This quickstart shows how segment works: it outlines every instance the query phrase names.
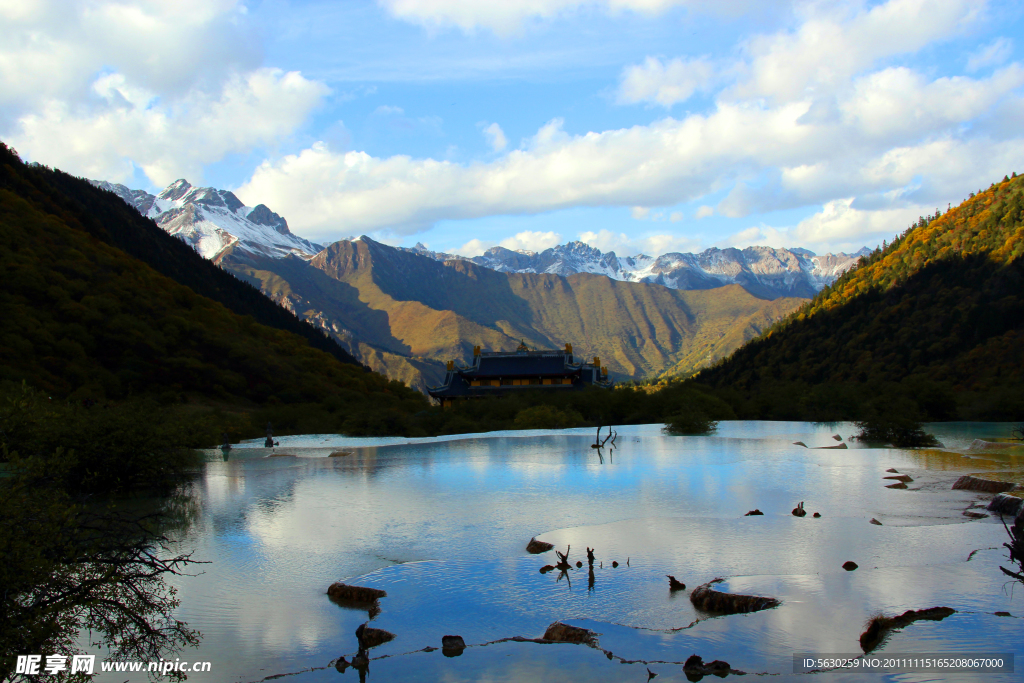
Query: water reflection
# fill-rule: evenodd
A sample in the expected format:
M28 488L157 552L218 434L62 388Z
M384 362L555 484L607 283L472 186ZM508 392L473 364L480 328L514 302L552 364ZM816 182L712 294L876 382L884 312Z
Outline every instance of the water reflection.
M1005 530L992 518L971 521L961 513L983 496L948 489L957 474L1020 466L1014 456L883 449L815 450L838 433L848 442L852 424L723 423L714 437L669 437L657 425L620 428L616 445L593 450L593 429L359 446L352 439L282 437L273 458L259 448L232 448L226 461L217 450L191 492L199 510L180 539L180 549L213 561L202 576L179 579L180 617L205 634L197 658L215 662L210 680L257 680L275 674L305 671L300 680L339 676L334 663L357 652L355 629L365 621L396 634L396 639L371 651L372 680L493 680L647 679L646 665L622 667L617 658L648 661L660 681L685 680L679 663L695 652L747 671L787 674L794 652L853 652L867 617L947 604L958 612L942 622L913 625L894 635L885 651L967 651L995 641L1020 654L1018 620L993 616L995 611L1024 612L1002 588ZM669 591L667 573L692 587L725 576L727 591L778 597L783 605L764 612L707 619L692 608L687 590ZM602 651L579 646L500 641L515 636L537 638L557 619L597 631ZM377 612L332 603L324 592L336 580L387 590ZM576 549L570 567L544 575L537 569L556 562L555 554L528 555L523 547L531 537ZM458 659L421 651L453 633L470 645ZM912 477L908 490L886 489L889 468ZM939 440L967 444L981 427L971 426L964 437L950 427ZM789 512L799 501L822 518L794 518ZM841 569L847 559L861 566L855 573ZM765 516L743 517L757 507ZM327 457L342 448L352 455Z

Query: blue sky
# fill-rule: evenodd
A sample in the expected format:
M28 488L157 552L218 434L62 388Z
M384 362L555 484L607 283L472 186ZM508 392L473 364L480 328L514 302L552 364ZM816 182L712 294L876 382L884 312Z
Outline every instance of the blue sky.
M624 255L759 244L837 251L876 245L916 220L1016 170L1024 172L1024 66L1021 61L1024 9L1018 1L890 0L886 2L627 0L351 0L343 2L188 0L173 2L0 0L6 39L0 47L0 137L29 160L155 192L177 178L233 190L248 204L264 203L287 218L295 233L323 243L365 233L386 242L472 255L494 245L537 250L575 239Z

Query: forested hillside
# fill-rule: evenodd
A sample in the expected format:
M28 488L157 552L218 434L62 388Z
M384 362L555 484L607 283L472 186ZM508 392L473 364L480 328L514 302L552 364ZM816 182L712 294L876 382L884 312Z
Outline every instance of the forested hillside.
M127 207L119 198L59 172L24 165L5 146L0 151L0 259L4 264L4 285L0 293L0 380L38 387L57 399L70 398L89 402L153 396L165 404L205 404L258 413L260 421L272 415L281 428L302 428L302 422L341 429L343 421L373 406L375 414L392 410L405 414L426 408L426 399L397 382L391 382L361 366L339 360L348 356L338 348L331 354L311 346L311 341L325 347L335 343L265 298L257 290L218 269ZM292 318L281 327L310 328L305 336L259 323L258 318ZM126 252L146 254L173 275L173 279ZM218 297L246 315L231 310L211 297ZM86 210L77 197L90 201ZM64 187L82 194L66 194ZM195 285L180 284L178 277Z
M26 199L37 210L59 217L70 225L144 262L155 270L242 315L250 315L259 323L294 333L304 338L314 347L330 353L343 362L358 362L321 330L300 320L288 311L270 301L256 289L240 282L231 274L213 265L181 240L171 238L151 220L144 217L111 192L100 189L83 179L36 165L25 166L12 151L0 142L0 165L6 168L0 178L0 186Z
M730 401L741 416L768 418L849 419L882 409L883 404L898 404L925 419L1018 419L1024 415L1024 202L1021 177L1006 178L944 213L937 210L879 249L791 315L717 365L700 373L696 381L711 387Z

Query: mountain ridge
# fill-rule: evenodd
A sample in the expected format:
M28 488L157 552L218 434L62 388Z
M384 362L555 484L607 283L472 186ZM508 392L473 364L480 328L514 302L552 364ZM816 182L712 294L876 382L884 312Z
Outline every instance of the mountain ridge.
M420 243L408 250L439 260L462 258L501 272L526 272L568 275L583 272L604 275L616 280L657 284L676 289L710 289L730 284L739 284L752 293L763 298L777 298L781 296L811 297L844 272L855 266L860 257L871 252L865 248L852 254L845 253L818 255L804 248L783 249L764 246L720 249L713 247L696 254L671 252L654 257L643 254L619 258L614 251L604 252L579 240L538 252L493 247L480 256L468 258L441 252L432 252Z
M600 274L615 280L659 285L682 290L709 289L737 283L759 298L811 297L853 266L870 250L863 248L857 252L819 255L801 247L783 248L752 246L741 249L712 247L699 253L670 252L653 257L643 254L619 257L614 251L604 252L578 240L537 252L493 247L480 256L470 257L431 250L422 245L395 248L443 262L460 258L499 272L548 273L566 276L578 273ZM186 179L178 179L156 195L100 180L89 181L95 185L113 192L145 216L154 219L161 228L194 246L205 257L218 263L231 253L238 259L257 256L311 258L326 246L300 237L291 232L286 219L262 204L248 208L232 192L208 187L193 187Z
M645 283L624 282L586 272L563 276L550 273L502 273L463 259L441 261L364 238L334 242L307 262L296 258L235 261L229 255L222 264L262 289L267 295L328 331L351 350L364 343L380 352L374 362L386 364L380 353L410 359L431 370L434 381L441 375L444 360L470 360L474 345L493 350L514 350L522 340L531 348L558 348L569 341L581 356L598 356L618 379L638 379L656 375L672 365L702 366L721 357L796 307L803 299L759 299L736 284L711 290L682 291ZM425 376L416 386L421 389L432 380ZM360 358L377 369L365 356Z

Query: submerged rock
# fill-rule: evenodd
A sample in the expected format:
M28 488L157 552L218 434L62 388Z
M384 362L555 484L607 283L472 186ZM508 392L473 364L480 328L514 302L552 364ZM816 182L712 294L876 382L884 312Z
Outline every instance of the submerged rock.
M821 516L822 515L818 512L814 512L812 516L814 518L820 518Z
M878 525L884 525L880 521L874 518L873 517L870 521L871 524Z
M891 473L898 473L898 470L897 470L893 468L888 468L886 471L886 472Z
M725 581L721 578L717 578L694 589L689 598L695 607L707 612L714 612L726 614L753 612L773 608L781 604L779 600L772 597L752 596L719 592L713 589L712 585Z
M329 587L327 593L332 600L339 601L346 601L358 603L371 603L387 595L386 591L373 588L350 585L339 582L336 582Z
M763 512L758 509L754 509L745 514L744 516L763 516L764 514Z
M355 634L359 643L359 647L361 651L389 642L395 638L395 634L385 630L369 627L363 624L356 629Z
M584 628L573 626L559 622L553 622L546 630L541 639L553 642L583 644L593 647L597 647L597 638L594 632Z
M895 489L909 489L905 482L897 482L892 484L887 485L886 488Z
M352 455L354 453L351 451L335 451L330 453L328 457L344 457Z
M912 477L904 474L901 474L893 476L887 476L883 479L892 480L896 480L903 483L909 483L914 481Z
M993 493L1000 493L1011 490L1017 487L1016 483L984 479L968 475L964 475L955 482L952 487L953 490L966 490Z
M539 554L550 551L553 547L553 544L536 540L535 538L532 538L526 547L527 552L534 554Z
M991 500L986 509L1000 514L1015 517L1020 516L1024 507L1024 499L1003 493L1000 493Z
M880 614L874 617L868 622L867 627L860 637L860 643L862 650L866 653L870 652L879 646L885 639L891 631L903 628L919 620L926 620L939 621L955 613L954 609L947 607L934 607L929 609L919 610L909 610L900 615L893 617L886 617Z
M683 666L684 673L689 681L700 681L704 676L713 675L720 677L724 677L731 673L735 675L744 675L745 672L732 669L728 663L721 660L715 660L705 664L701 656L695 654L688 657Z
M455 635L446 635L442 637L442 654L448 657L460 656L466 647L465 641L461 636Z

